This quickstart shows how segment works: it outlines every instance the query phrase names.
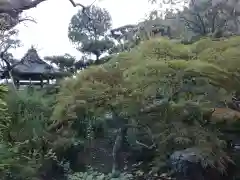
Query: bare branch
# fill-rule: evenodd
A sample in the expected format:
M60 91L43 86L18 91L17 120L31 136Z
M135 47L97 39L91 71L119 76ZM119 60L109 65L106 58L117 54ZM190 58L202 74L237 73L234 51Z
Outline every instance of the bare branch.
M9 49L10 48L13 46L11 44L9 45L4 49L5 50L0 53L0 58L6 63L7 67L7 71L11 71L15 66L21 63L23 62L21 61L19 61L19 62L12 65L10 63L7 59L6 60L4 56L5 54Z
M73 6L74 7L80 6L84 9L86 9L86 8L83 4L77 3L76 3L72 0L69 0Z
M203 19L199 13L196 13L196 15L198 19L199 20L201 25L201 29L204 36L207 32L206 33L206 29Z
M193 21L187 19L186 17L182 16L181 19L183 19L184 22L186 27L190 30L194 31L192 32L197 32L201 34L202 34L202 30L200 26L198 25L200 24L198 24Z
M8 61L8 60L5 59L4 55L8 50L11 46L12 45L9 45L4 49L5 50L0 53L0 57L5 63L7 67L7 68L8 69L3 71L6 72L7 71L9 76L10 76L11 80L12 80L12 84L15 90L16 90L16 88L13 77L11 71L12 70L11 65Z
M148 149L152 149L157 146L156 145L154 142L151 146L149 146L147 145L137 140L136 139L136 144L137 144L144 147Z
M19 19L19 23L26 21L30 21L34 23L38 23L32 18L22 18L24 19Z
M69 0L73 6L73 7L77 7L78 6L82 7L82 11L85 15L86 14L86 15L90 21L91 20L93 19L90 17L91 16L86 13L86 11L86 10L91 8L91 6L97 1L95 0L88 6L84 6L83 4L79 3L75 3L74 0Z

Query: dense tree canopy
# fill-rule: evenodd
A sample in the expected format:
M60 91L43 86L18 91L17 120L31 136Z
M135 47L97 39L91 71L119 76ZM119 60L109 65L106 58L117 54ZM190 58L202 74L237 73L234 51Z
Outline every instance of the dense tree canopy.
M59 70L70 72L74 72L75 70L75 69L74 65L76 61L75 57L74 57L69 54L64 54L66 55L58 56L48 56L44 58L46 60L51 62L49 63L52 63L56 65L61 69Z
M111 28L111 17L109 13L104 9L94 6L92 6L86 10L84 14L81 10L75 15L72 18L69 27L69 37L72 42L76 44L78 49L84 53L90 53L95 55L96 56L96 60L98 60L102 53L107 51L108 50L113 46L113 42L106 36L107 31Z
M233 36L227 32L238 34L238 5L236 1L215 0L203 1L155 0L154 3L171 3L170 9L161 12L157 11L151 12L146 20L133 25L127 25L111 30L111 17L107 10L94 6L85 7L70 0L74 7L81 6L82 10L73 16L69 25L69 38L84 55L80 60L68 54L48 56L44 59L59 67L62 71L69 72L72 76L40 89L31 85L21 90L14 89L11 85L0 85L0 180L83 180L119 180L134 179L147 180L172 179L181 180L185 179L194 180L234 180L239 178L240 158L239 154L240 114L240 85L239 58L240 36ZM4 14L12 18L2 29L0 47L4 67L11 73L14 58L7 50L12 47L18 47L19 41L11 37L16 33L13 27L19 22L19 16L23 11L34 7L45 0L23 1L11 0L9 1L0 1L0 16ZM156 36L154 32L163 30L162 37ZM112 55L100 58L106 51ZM176 8L181 4L186 7L182 10ZM90 60L89 54L95 55L96 59ZM102 64L92 63L96 60ZM86 68L90 63L95 65ZM118 41L113 44L112 39Z
M170 5L170 9L167 10L178 12L177 14L179 20L182 20L188 30L192 32L196 35L204 36L209 35L220 36L234 34L239 34L239 18L240 6L238 1L234 1L222 0L219 1L215 0L206 0L208 1L202 0L198 1L194 0L184 1L172 1L152 0L149 2L155 3L166 4ZM183 11L176 7L184 7ZM165 13L162 15L164 16L167 14Z
M110 112L125 119L125 123L134 126L146 126L151 129L154 138L153 140L159 149L155 160L157 168L164 167L164 162L167 162L167 154L177 149L193 147L200 149L204 155L202 161L206 155L209 158L204 163L214 164L220 168L224 168L224 162L218 162L219 157L229 159L222 150L225 148L218 137L216 132L211 132L208 126L214 122L207 122L213 119L203 119L201 112L210 112L212 108L217 107L224 102L231 102L231 93L237 91L239 82L237 73L235 75L237 65L234 57L238 56L233 52L237 51L239 44L238 38L232 38L232 39L220 41L212 41L208 39L198 42L190 46L175 43L168 40L160 39L152 40L144 43L130 52L120 54L102 67L93 67L78 75L76 79L68 80L64 82L60 93L58 97L58 102L53 115L53 119L65 119L65 122L74 121L71 123L74 127L78 120L86 116L90 118L99 117L104 117L105 113ZM217 116L217 119L223 122L224 116L221 117ZM219 51L221 52L221 60L218 61ZM200 114L196 114L199 110ZM235 117L231 116L230 119Z

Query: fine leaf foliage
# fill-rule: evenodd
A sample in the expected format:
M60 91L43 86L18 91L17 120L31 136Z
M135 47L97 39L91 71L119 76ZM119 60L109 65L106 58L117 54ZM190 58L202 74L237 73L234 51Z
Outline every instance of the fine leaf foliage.
M209 111L222 102L229 101L231 92L238 91L239 85L239 77L237 73L233 73L233 66L224 66L216 60L211 60L202 56L202 52L211 49L234 56L234 48L238 48L237 40L233 39L218 41L212 41L208 39L202 40L192 45L183 45L164 39L154 39L143 43L129 52L124 52L114 57L107 63L101 66L94 66L81 73L78 74L76 78L67 80L62 83L61 90L58 96L58 102L53 113L52 119L57 121L61 118L61 122L81 121L85 117L103 117L106 112L113 112L128 119L128 123L148 126L151 130L159 152L155 159L158 168L173 151L191 147L200 149L203 154L201 157L205 164L219 168L222 172L226 163L219 159L229 159L224 152L225 143L218 138L219 133L209 129L205 124L207 119L203 119L204 111ZM221 60L226 63L229 59ZM232 56L232 61L237 63ZM214 56L210 53L205 55Z

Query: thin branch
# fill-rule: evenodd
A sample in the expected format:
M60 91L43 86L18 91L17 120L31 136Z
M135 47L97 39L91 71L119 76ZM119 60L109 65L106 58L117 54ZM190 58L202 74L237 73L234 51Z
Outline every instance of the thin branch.
M82 7L82 11L85 15L86 14L86 15L90 21L91 20L93 19L90 17L91 16L86 13L86 11L86 10L91 8L91 6L97 1L95 0L88 6L84 6L83 4L79 3L75 3L74 0L69 0L73 6L73 7L77 7L78 6Z
M128 128L135 127L133 128L147 127L148 131L149 130L151 129L147 126L143 125L137 125L127 124L122 127L118 129L118 131L113 148L112 152L113 160L112 173L115 174L115 173L118 169L120 157L119 154L121 151L123 147L124 141L125 141ZM136 143L137 144L146 148L150 150L154 149L156 146L155 142L154 144L154 139L153 139L151 131L147 133L149 134L149 133L151 134L152 142L153 142L151 146L149 146L137 140L135 141Z
M196 13L196 15L199 21L200 21L201 27L201 28L203 35L206 35L207 31L206 33L206 28L202 17L201 17L199 13Z
M37 23L34 19L30 18L22 18L24 19L19 19L19 23L26 21L30 21L34 23Z
M136 144L137 144L151 150L152 149L157 146L156 145L154 142L151 146L149 146L147 145L137 140L136 139Z
M15 62L12 66L10 63L7 59L5 59L4 55L8 50L8 49L12 47L13 46L9 45L4 49L5 50L0 53L0 57L5 63L7 67L6 66L7 69L3 71L10 73L14 67L24 62L22 61L20 61L16 63ZM9 75L11 79L11 74L9 74Z
M214 15L212 17L212 24L211 28L212 26L211 32L214 33L215 31L215 27L216 27L215 23L217 19L218 11L216 11Z
M94 4L97 0L94 0L90 5L90 7Z
M198 33L202 33L202 29L200 25L197 23L188 19L184 16L183 16L180 18L184 20L182 21L184 21L186 26L191 30L193 30L193 31ZM194 14L191 15L194 16Z
M9 45L4 49L5 50L0 53L0 58L5 62L7 67L7 71L12 81L12 84L15 90L16 90L16 88L13 77L11 71L12 69L10 63L5 59L4 55L8 50L11 46L12 45ZM6 72L6 70L3 71Z
M184 20L185 25L188 29L193 31L194 32L201 34L202 33L200 28L197 27L192 24L191 23L191 22L186 19L187 20Z
M86 9L86 8L83 4L79 3L75 3L73 0L69 0L73 6L74 7L80 6L84 9Z

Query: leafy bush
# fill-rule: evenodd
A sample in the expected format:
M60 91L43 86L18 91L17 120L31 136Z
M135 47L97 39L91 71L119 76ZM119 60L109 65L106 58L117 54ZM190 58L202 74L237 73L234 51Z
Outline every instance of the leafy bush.
M170 154L177 150L192 147L196 147L204 152L203 160L209 165L224 170L224 162L218 160L224 157L229 159L224 151L225 147L225 143L218 138L218 132L208 127L203 112L208 112L222 102L230 101L231 97L231 93L238 90L239 86L238 74L234 73L232 68L237 68L237 66L224 65L229 63L229 59L223 58L220 63L216 57L220 54L234 54L236 51L228 48L238 48L238 41L232 39L219 41L213 41L209 39L204 39L192 45L184 45L160 39L156 39L145 42L129 52L121 53L104 65L90 68L78 74L76 78L64 81L57 98L58 102L54 110L52 118L56 121L60 119L61 123L66 122L78 122L87 117L102 117L108 112L113 112L117 115L127 119L127 124L131 124L135 126L146 126L150 128L158 148L155 160L157 168L166 166L167 158ZM236 58L231 58L233 62L237 63ZM215 53L214 56L209 52Z
M125 173L119 174L121 175L117 178L113 178L111 174L106 174L108 175L101 173L97 172L90 169L86 172L79 172L71 174L69 174L67 178L69 179L67 180L129 180L134 179L132 175Z
M240 86L238 68L238 59L239 37L214 41L208 39L203 39L191 45L185 45L164 39L154 39L143 43L128 52L124 52L112 57L108 62L100 66L93 66L79 73L76 78L69 78L62 82L58 95L34 89L27 89L16 92L10 89L6 97L1 95L7 93L5 88L0 87L1 125L0 167L4 170L0 175L7 178L28 179L40 176L40 171L46 172L48 167L54 162L58 165L60 160L70 161L66 154L71 147L91 147L93 141L100 137L105 137L106 131L112 131L110 137L117 140L115 129L128 127L127 139L130 150L136 150L144 152L144 148L153 144L153 150L154 158L147 165L155 172L162 168L166 172L168 165L168 157L176 151L188 148L201 150L201 162L205 165L214 167L223 172L226 167L226 161L231 161L226 151L226 143L219 132L216 119L223 116L218 114L220 110L211 117L213 108L218 107L220 103L230 102L232 93L238 91ZM75 173L68 176L68 180L77 179L111 179L111 176L90 170L84 173ZM123 173L119 178L126 179L131 178ZM220 107L227 111L225 106ZM105 114L112 115L107 118ZM231 115L231 119L236 118Z
M44 92L38 91L34 89L28 88L30 89L25 89L20 91L10 90L10 91L6 99L8 107L8 111L10 115L13 128L18 128L12 130L16 133L21 133L21 135L15 133L14 140L22 140L21 137L25 140L34 138L34 136L43 136L46 128L49 122L48 122L52 112L54 100L54 96L44 96ZM24 128L24 132L18 130Z
M2 151L7 151L9 152L4 154L5 158L7 155L12 156L10 160L11 164L6 164L8 171L4 171L2 175L3 178L30 179L37 176L37 171L41 166L43 162L49 159L54 159L55 155L48 146L47 139L46 128L48 125L48 121L50 117L52 109L51 104L54 101L49 98L44 98L43 93L34 90L26 89L22 91L16 91L10 88L9 91L4 98L6 102L7 112L8 116L5 116L4 119L8 119L7 129L5 129L3 139L7 145L1 147ZM9 160L3 159L4 164Z

